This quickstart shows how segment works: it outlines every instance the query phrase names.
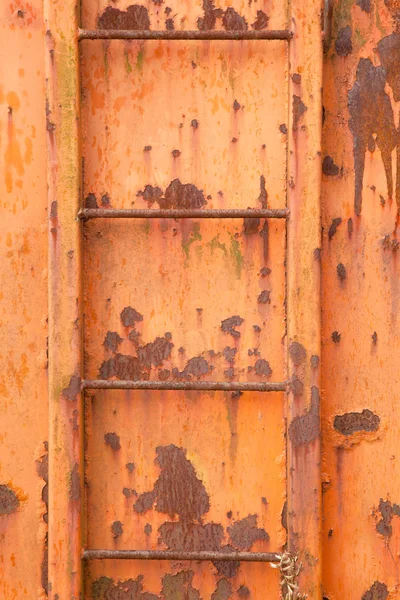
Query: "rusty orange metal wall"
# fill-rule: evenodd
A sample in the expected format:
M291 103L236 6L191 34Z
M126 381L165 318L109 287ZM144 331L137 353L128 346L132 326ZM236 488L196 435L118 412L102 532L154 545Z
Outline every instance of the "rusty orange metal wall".
M318 549L318 524L307 534L315 555L305 557L317 583L321 564L323 597L329 600L390 600L399 598L400 480L398 465L398 324L399 282L396 199L400 197L396 163L399 125L398 88L400 12L396 0L343 0L332 3L332 38L325 40L322 175L322 470L323 516L322 553ZM68 410L53 402L50 417L61 425L51 443L55 457L68 422L73 430L80 417L74 376L78 377L79 343L50 365L50 393L47 386L48 248L54 273L65 262L68 279L50 279L50 337L69 339L80 310L70 292L79 289L71 260L79 260L79 238L67 225L77 206L61 202L64 212L48 211L47 181L56 199L78 188L80 174L61 183L46 170L46 136L52 137L63 76L45 100L45 54L58 39L47 36L42 2L2 4L0 115L2 288L0 296L2 348L0 454L0 599L64 598L77 582L74 548L63 545L69 523L52 521L51 583L48 587L48 401L61 393ZM289 81L283 42L252 41L237 47L236 42L160 44L136 42L84 42L82 46L83 194L88 206L141 207L180 195L178 180L192 183L191 198L221 208L255 206L258 199L278 208L285 189L286 134L291 103L284 94ZM200 376L243 379L284 378L285 345L284 223L271 222L267 257L265 236L253 236L259 225L251 222L243 233L241 222L168 224L88 222L84 239L85 375L91 377L139 373L154 378ZM188 521L196 535L212 535L218 548L225 534L240 548L277 550L285 543L285 469L284 394L247 394L239 400L224 393L176 395L170 392L88 392L86 406L86 475L88 520L83 539L94 547L157 548L157 528L172 539L188 515L170 522L164 513L176 513L176 506L146 510L146 498L152 505L171 474L165 466L171 460L199 498ZM242 565L239 574L213 570L207 563L194 568L154 562L150 564L93 562L86 575L86 595L102 600L109 597L146 598L223 598L279 596L278 573L263 565ZM214 27L216 19L262 27L284 28L288 14L283 2L267 0L261 3L215 3L224 11L215 12L212 3L148 2L140 26L145 27L147 13L153 28ZM53 465L52 511L78 516L79 452L74 444L68 450L69 479L61 478L65 455ZM88 29L107 22L106 3L83 2L82 23ZM310 359L319 334L308 326L303 336ZM70 255L59 254L59 229L66 224ZM71 331L57 331L57 309L70 320ZM317 93L310 80L302 79L308 107ZM301 125L319 130L299 103ZM71 112L62 143L73 139L74 116ZM297 96L302 64L291 84L291 93ZM157 293L149 281L166 282L163 294ZM291 512L289 526L298 526L301 516ZM65 387L55 385L61 363ZM303 191L318 184L312 179L300 186ZM309 586L310 597L320 598L320 591ZM308 17L299 10L297 19L305 25ZM263 107L268 118L260 119L256 108ZM60 308L56 301L63 289L65 301ZM303 268L292 279L309 277ZM206 135L218 126L224 135ZM311 386L315 375L307 372L306 383ZM216 90L206 104L207 87ZM256 545L241 539L243 531Z

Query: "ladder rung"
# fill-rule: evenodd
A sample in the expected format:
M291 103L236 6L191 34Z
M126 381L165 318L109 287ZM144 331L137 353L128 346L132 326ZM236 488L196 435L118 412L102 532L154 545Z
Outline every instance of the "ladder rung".
M92 208L84 208L79 213L79 218L83 220L102 218L132 218L157 219L161 218L184 219L190 218L211 219L260 218L267 218L284 219L288 217L289 213L288 209L284 208L280 209L114 209Z
M205 561L233 561L256 562L265 562L278 563L281 559L280 553L264 552L235 552L209 551L172 551L142 550L107 550L100 549L96 550L83 550L83 559L90 560L97 559L104 560L102 559L121 560L125 559L138 560L182 560Z
M113 39L120 40L234 40L238 41L243 40L288 40L293 37L292 31L286 29L282 30L252 30L234 31L212 30L205 31L193 30L132 30L102 29L94 30L78 29L78 40L94 40L98 39L107 40Z
M81 384L82 389L98 389L121 390L154 390L177 391L245 391L264 392L276 392L287 391L290 381L276 382L236 382L212 381L180 382L154 381L105 380L98 379L96 380L83 380Z

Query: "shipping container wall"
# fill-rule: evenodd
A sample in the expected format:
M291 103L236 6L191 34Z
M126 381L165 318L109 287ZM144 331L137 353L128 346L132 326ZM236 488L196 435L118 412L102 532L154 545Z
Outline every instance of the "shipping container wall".
M395 0L343 0L334 2L326 20L322 109L312 122L312 85L283 41L201 42L81 41L81 184L86 208L172 208L186 204L192 208L285 207L284 194L294 194L289 154L306 152L306 145L293 146L293 130L304 136L322 123L322 248L314 257L321 261L322 297L321 409L323 522L322 550L306 557L302 584L310 597L328 600L393 600L399 597L400 524L399 419L397 415L400 287L397 230L400 197L400 4ZM68 213L48 199L60 173L60 157L52 154L57 117L51 100L74 89L73 60L54 76L54 36L46 31L43 1L2 3L0 104L1 304L0 447L0 599L66 599L67 584L48 579L48 505L57 507L59 489L79 503L80 480L75 471L48 481L48 443L57 457L57 423L69 424L72 432L85 423L84 543L94 548L155 549L159 539L169 548L198 546L258 551L281 551L296 515L287 513L286 416L285 394L103 390L86 392L83 413L67 402L68 412L49 415L48 345L65 344L71 333L54 328L55 297L76 278L76 267L57 272L58 246L75 239L71 228L60 236L59 225ZM82 311L83 361L85 378L118 379L284 381L287 344L286 230L284 220L271 220L268 226L256 219L244 221L103 220L86 222L81 242L83 282L78 307L75 296L66 298L59 311ZM279 573L267 564L191 564L163 562L91 561L85 571L85 597L89 600L279 598ZM285 29L291 8L278 0L217 2L149 1L129 10L129 3L82 0L81 21L84 28L183 29ZM51 556L62 563L69 550L53 526ZM323 14L308 15L306 0L296 15L304 30ZM63 141L66 162L73 165L74 129ZM59 391L69 402L78 392L73 377ZM292 345L291 360L302 369L304 347ZM66 266L81 258L64 245ZM309 584L318 569L322 565L322 588ZM307 345L307 361L316 369L319 362ZM315 29L314 49L321 48L322 35ZM64 3L49 3L61 16ZM310 274L297 270L307 288ZM54 392L54 366L50 376L50 397Z

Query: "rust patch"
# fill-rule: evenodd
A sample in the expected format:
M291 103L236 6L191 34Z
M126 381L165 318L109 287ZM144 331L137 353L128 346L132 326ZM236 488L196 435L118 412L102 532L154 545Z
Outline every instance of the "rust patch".
M36 461L36 471L38 475L44 482L41 495L42 500L45 506L45 511L42 517L46 527L44 539L43 555L41 565L41 585L47 597L48 590L48 527L47 529L48 521L48 508L49 488L48 479L49 481L48 472L48 443L47 440L44 444L45 454L40 459Z
M257 299L257 302L260 304L269 304L271 303L270 296L270 290L263 290L259 295Z
M85 207L89 209L94 209L98 208L97 200L96 199L96 195L93 193L89 193L85 200Z
M254 23L252 24L252 28L255 30L260 30L264 29L268 27L269 17L265 12L261 10L257 10L256 19Z
M339 343L341 339L341 335L338 331L335 331L331 334L331 338L334 343L337 344Z
M270 377L272 373L272 371L270 367L269 362L263 359L258 359L254 366L256 376L257 375L266 377Z
M176 600L180 599L197 600L202 600L199 591L193 587L194 571L181 571L175 574L167 574L162 577L162 587L161 598L164 600ZM147 599L145 600L153 600L151 598Z
M203 0L202 7L204 12L204 16L199 18L197 22L198 29L204 31L211 30L215 29L217 17L218 18L222 17L223 13L223 9L216 9L215 4L213 0Z
M227 530L230 536L233 546L241 550L249 550L256 541L269 541L269 534L262 528L257 528L257 515L253 514L236 522L228 527Z
M136 196L140 196L151 205L155 202L158 202L159 198L163 197L163 192L161 188L157 186L146 185L143 190L139 191ZM146 146L144 151L148 152L152 149L151 146Z
M170 340L171 338L170 334L165 334L165 337L158 337L152 342L138 348L138 359L145 367L150 368L152 364L156 367L161 366L164 360L168 359L174 345Z
M208 523L203 525L187 522L181 520L177 522L165 522L159 527L160 540L167 545L168 549L172 549L179 551L219 550L224 536L224 531L222 525L214 523Z
M238 14L232 7L228 7L225 12L223 16L222 21L224 27L226 31L240 31L248 29L248 25L244 17Z
M287 505L287 501L285 500L282 510L281 515L281 522L282 526L286 531L287 533L288 529L288 524Z
M81 389L81 380L79 376L75 375L73 375L70 380L68 387L63 389L62 391L62 395L66 398L71 401L75 400L78 394L80 393Z
M209 363L201 356L197 357L194 357L188 360L184 369L182 372L175 368L172 371L172 375L176 378L189 378L189 379L193 376L198 378L209 373L211 369Z
M115 539L119 537L123 534L123 525L121 521L114 521L111 526L111 530L112 534Z
M121 449L120 441L120 437L114 432L109 432L104 435L104 440L106 445L108 445L113 449L111 450L117 451Z
M281 124L279 127L280 132L285 135L287 134L288 130L286 124Z
M51 205L50 214L50 218L53 219L57 219L57 214L58 210L57 205L57 201L52 201Z
M299 397L303 395L304 387L304 385L297 375L293 375L290 384L290 389L291 391L295 397Z
M364 409L361 413L354 412L346 413L342 415L336 415L334 421L334 429L343 435L349 436L359 431L371 432L379 430L380 420L379 416L368 409Z
M20 506L20 502L16 493L8 486L4 484L0 484L0 516L7 516L12 514L16 512Z
M120 316L122 323L125 327L135 327L136 323L143 321L143 316L134 309L128 306L123 309Z
M137 357L133 356L120 354L118 353L113 357L103 362L100 368L99 375L100 379L108 379L115 377L120 380L128 380L137 381L143 379L148 379L149 376L147 372L143 370L143 366Z
M372 341L374 345L376 345L378 340L378 336L376 331L374 331L374 332L371 337L372 337Z
M356 5L360 7L363 12L370 13L371 11L371 0L356 0Z
M377 581L376 580L369 590L362 595L362 600L387 600L389 593L386 585Z
M144 528L144 532L146 536L150 536L152 532L152 527L150 523L146 523L145 527Z
M201 208L208 203L207 202L202 191L192 184L182 184L179 179L174 179L165 191L165 196L157 199L158 202L161 209L179 208L184 209L192 208L197 209Z
M174 149L172 152L172 156L175 158L177 158L181 155L181 151L177 149Z
M311 367L313 368L317 368L319 365L319 357L317 355L313 355L310 360Z
M298 85L301 84L301 75L299 73L296 73L292 74L291 78L294 84Z
M307 107L298 95L293 95L292 107L293 115L293 124L292 126L294 132L298 129L299 122L302 116L308 109Z
M336 53L340 56L346 57L351 53L353 49L352 42L352 31L350 25L340 29L338 33L337 38L335 42L335 47Z
M230 363L233 363L237 352L237 349L236 348L232 348L228 346L226 346L223 351L222 353L226 361Z
M260 219L258 218L245 218L244 221L244 233L247 234L251 234L258 233L258 229L260 224Z
M70 484L69 493L71 501L79 501L80 497L80 481L79 468L76 462L71 472L70 479Z
M328 236L329 240L331 240L333 238L337 231L337 229L340 225L342 223L342 219L339 217L332 219L332 222L329 229Z
M193 127L193 129L198 129L199 125L199 123L197 119L193 119L191 122L191 127Z
M236 113L239 109L240 111L241 106L239 102L235 99L233 104L233 108Z
M320 433L320 397L318 389L316 386L312 386L311 391L311 402L309 411L305 415L301 416L295 417L289 427L289 436L293 444L294 448L311 443L319 437Z
M337 176L339 173L339 167L338 167L330 156L326 156L323 160L322 165L322 173L328 176Z
M349 237L351 237L353 232L354 226L353 227L353 222L352 218L349 218L347 224L348 233Z
M221 330L225 333L229 334L236 338L239 338L241 334L235 328L240 326L244 321L244 319L237 315L235 315L226 319L221 322Z
M258 200L263 208L268 208L268 193L266 189L266 183L265 176L261 174L260 179L260 194Z
M93 600L144 600L159 600L159 596L147 592L143 592L143 576L139 575L136 579L129 579L115 583L113 579L103 576L96 580L92 583L91 596Z
M244 585L241 585L237 591L239 597L246 597L250 596L250 591L248 587Z
M339 263L337 266L337 274L340 280L343 281L346 279L347 275L345 265L344 267L343 263Z
M390 537L392 534L392 521L394 516L400 516L400 505L396 504L392 504L389 500L385 501L381 498L379 503L378 510L381 514L381 518L376 525L377 532L385 537Z
M171 18L167 18L165 22L165 27L167 31L171 31L175 30L174 20Z
M119 344L123 341L122 339L117 332L114 332L108 331L104 340L103 345L106 349L111 351L113 352L117 352Z
M98 19L98 29L104 29L131 30L150 30L150 21L147 8L139 5L130 5L125 12L108 5Z
M130 462L126 464L126 467L130 474L131 473L134 471L135 467L135 466L133 462Z
M232 593L232 587L230 582L227 579L223 578L217 582L217 586L215 591L211 595L211 600L230 600Z
M295 366L298 366L306 359L307 353L304 347L300 342L296 341L294 341L289 347L289 353L292 361Z

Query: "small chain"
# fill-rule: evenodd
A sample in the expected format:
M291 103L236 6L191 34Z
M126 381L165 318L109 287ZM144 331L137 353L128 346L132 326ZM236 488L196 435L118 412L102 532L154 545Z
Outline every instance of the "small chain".
M271 564L271 567L280 569L281 579L281 587L283 596L283 600L306 600L308 594L301 594L299 590L298 581L298 577L302 567L302 564L297 565L298 557L286 552L278 555L279 559L279 563L275 564Z

